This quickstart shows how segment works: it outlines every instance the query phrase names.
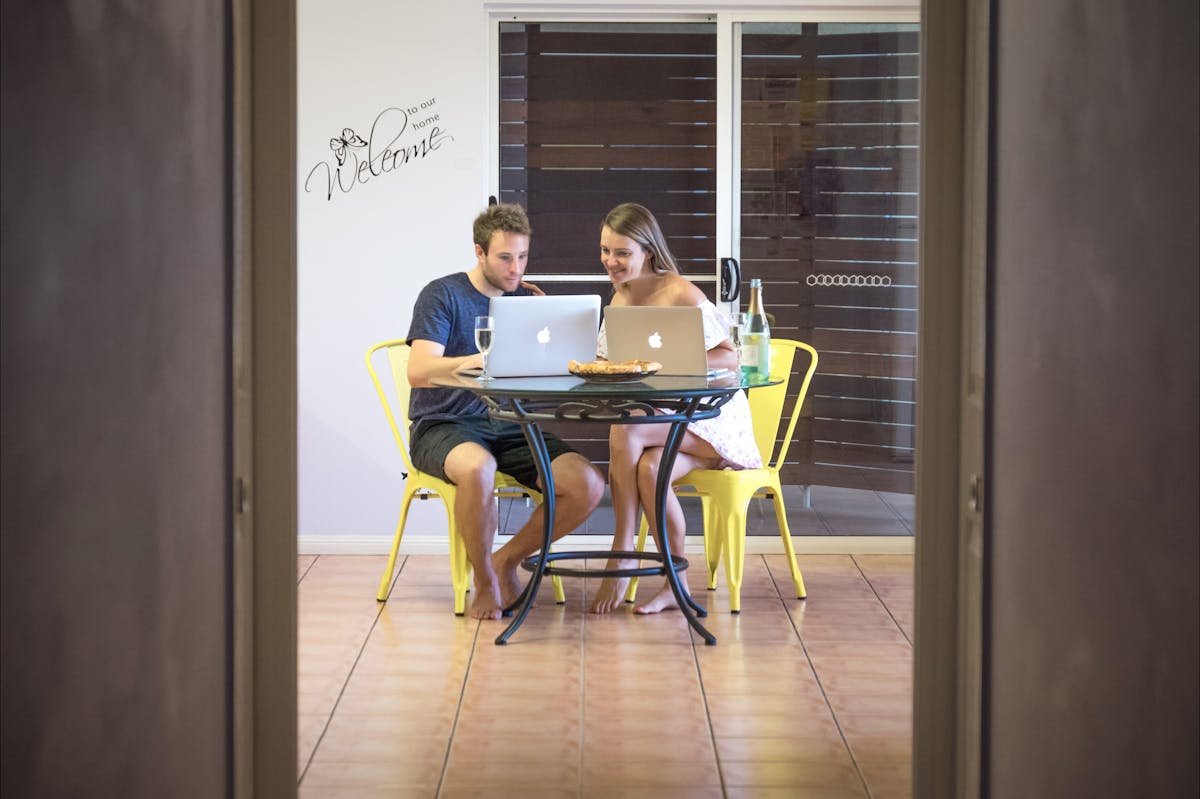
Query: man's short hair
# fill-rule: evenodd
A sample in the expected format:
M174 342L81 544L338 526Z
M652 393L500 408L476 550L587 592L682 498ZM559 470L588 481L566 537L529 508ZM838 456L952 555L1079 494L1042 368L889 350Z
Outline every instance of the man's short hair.
M492 204L476 218L473 224L473 234L475 244L479 245L486 255L492 234L496 231L521 234L527 236L531 235L531 230L528 218L523 208L515 204Z

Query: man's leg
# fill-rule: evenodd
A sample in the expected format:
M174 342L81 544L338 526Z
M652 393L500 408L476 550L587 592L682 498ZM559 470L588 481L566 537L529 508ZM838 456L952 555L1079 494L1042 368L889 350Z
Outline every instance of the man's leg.
M497 521L496 507L493 499L496 465L493 456L485 448L473 442L465 442L454 447L446 457L443 468L447 478L456 486L455 517L458 533L463 538L473 570L475 591L468 614L475 619L501 619L502 601L500 587L493 564L491 553Z
M555 492L555 517L551 540L557 540L575 529L584 522L602 499L604 488L604 478L592 463L577 452L567 452L554 459L551 465ZM493 555L494 570L501 584L501 598L506 605L517 599L522 587L519 571L520 563L544 545L544 518L539 509L514 535L512 539Z

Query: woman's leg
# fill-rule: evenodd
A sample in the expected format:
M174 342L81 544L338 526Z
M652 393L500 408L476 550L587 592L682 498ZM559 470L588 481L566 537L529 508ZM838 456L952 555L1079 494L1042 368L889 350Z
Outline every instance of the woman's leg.
M668 540L672 555L683 555L686 539L686 526L681 504L670 484L695 468L713 468L721 459L708 443L702 441L703 446L689 449L685 441L675 459L664 502ZM638 465L638 484L643 506L660 551L663 551L661 535L657 527L655 513L655 495L663 451L661 447L647 449ZM678 602L671 588L669 579L665 579L662 588L647 602L634 607L635 613L643 615L657 613L667 609L678 608ZM685 573L679 573L682 589L687 590Z
M639 516L643 503L638 482L638 465L648 448L661 449L670 427L665 424L646 424L642 425L611 425L610 430L610 450L609 483L612 498L615 521L613 551L632 551L635 545ZM589 611L595 613L608 613L620 606L630 578L604 578L590 603ZM689 432L685 432L680 453L691 451L709 454L717 460L717 454L708 443ZM633 568L637 561L609 558L606 568ZM654 492L652 488L646 501L653 507Z

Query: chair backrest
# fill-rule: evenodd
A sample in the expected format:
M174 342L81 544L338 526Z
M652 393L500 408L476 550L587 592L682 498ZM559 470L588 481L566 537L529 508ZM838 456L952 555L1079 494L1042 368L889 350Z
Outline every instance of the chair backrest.
M395 440L403 458L407 474L415 471L408 453L408 416L411 388L407 376L407 365L411 350L405 339L397 339L383 342L370 347L366 354L366 364L391 428ZM399 421L374 365L373 357L381 349L386 351L389 366L397 400Z
M771 339L770 379L784 381L778 385L752 389L747 392L752 415L755 440L764 464L777 469L782 466L792 439L818 360L817 350L802 342L785 339ZM802 349L810 355L810 361L791 409L790 420L775 460L770 459L774 451L787 395L793 383L792 368L797 349Z

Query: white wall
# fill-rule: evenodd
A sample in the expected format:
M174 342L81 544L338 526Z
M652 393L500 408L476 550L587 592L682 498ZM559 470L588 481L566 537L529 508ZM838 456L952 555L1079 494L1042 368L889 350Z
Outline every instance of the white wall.
M473 266L470 224L487 199L488 19L479 0L440 0L436 4L370 0L353 4L323 0L304 0L298 4L298 209L299 535L390 535L396 519L402 465L362 360L369 344L406 336L417 291L432 277ZM371 148L378 168L393 162L379 155L399 133L392 150L424 143L434 147L423 157L355 183L351 166ZM350 148L341 173L347 192L336 186L329 198L327 174L338 165L329 141L350 126L370 147ZM417 523L425 515L444 531L444 516L434 503L416 503ZM385 110L417 107L417 114ZM442 133L429 139L435 125ZM415 127L436 114L438 119Z
M427 3L369 0L348 4L331 0L298 0L298 359L299 535L309 539L368 537L376 541L392 536L398 510L402 465L362 360L371 343L406 336L416 295L431 278L473 266L470 225L493 184L489 171L489 10L529 11L543 7L605 12L605 6L591 2L484 3L480 0L441 0ZM338 166L329 140L351 127L379 157L399 131L406 115L388 108L417 108L391 148L437 145L424 156L355 184L351 167L369 148L349 148L341 179L349 192L335 186L329 197L327 175ZM444 539L445 517L439 502L415 503L406 540L423 534ZM669 0L624 3L624 13L653 7L692 14L739 6ZM914 10L912 0L884 0L872 3L842 2L826 6L844 9L867 6ZM780 12L803 8L790 0L766 0L753 7ZM443 133L428 141L433 125ZM435 113L438 119L416 127Z

